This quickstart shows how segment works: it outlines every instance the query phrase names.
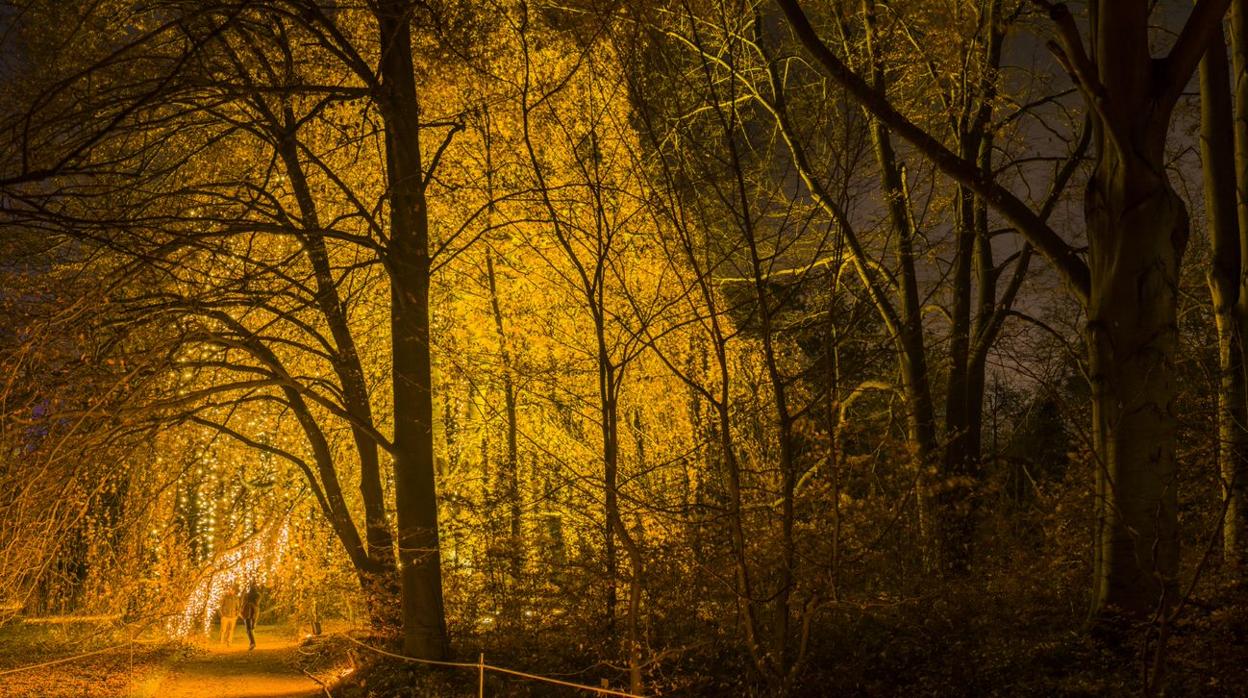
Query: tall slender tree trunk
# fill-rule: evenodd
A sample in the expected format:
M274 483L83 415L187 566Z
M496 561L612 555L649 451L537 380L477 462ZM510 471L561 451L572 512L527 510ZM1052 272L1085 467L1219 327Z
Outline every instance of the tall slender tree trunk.
M775 337L773 299L769 296L765 279L765 265L759 243L757 226L751 210L735 140L729 136L734 155L736 188L741 205L741 230L749 255L755 302L757 306L764 359L775 412L774 416L779 450L780 538L780 562L776 570L776 589L772 601L771 624L772 638L770 648L772 671L767 677L778 693L786 693L791 685L793 666L797 658L793 657L791 635L793 617L792 598L796 581L795 514L795 496L797 469L794 424L785 377L782 372Z
M938 501L940 561L945 574L962 574L970 570L975 534L978 491L982 477L981 458L981 434L986 350L994 341L998 327L987 321L995 314L995 277L985 201L970 187L959 182L955 202L955 255L952 276L952 323L949 346L949 374L946 395L944 450ZM1004 31L1001 19L1001 0L982 1L983 61L975 87L961 98L961 108L952 125L964 161L975 162L983 177L992 177L992 119Z
M936 543L928 503L928 471L936 465L938 446L936 419L932 394L914 252L915 228L909 212L907 192L890 133L880 121L864 108L878 165L890 223L897 237L898 295L896 342L898 349L903 391L907 401L908 440L914 464L914 482L918 524L927 551ZM886 91L885 61L879 50L875 0L864 0L862 7L866 45L870 66L870 83L877 91Z
M391 282L391 319L394 404L394 464L403 626L403 650L407 655L427 659L443 659L449 652L443 601L435 475L429 310L430 258L428 247L428 216L420 141L420 110L415 88L409 20L405 1L380 2L378 12L383 93L382 106L386 129L387 173L390 194L391 238L387 253Z
M507 498L511 540L509 558L509 571L514 585L519 581L524 557L518 470L518 436L517 399L512 370L510 353L507 347L504 323L498 292L493 252L487 250L487 278L491 296L491 307L495 329L499 341L503 373L504 408L507 427L506 436L506 457L499 477Z
M1212 261L1208 275L1218 341L1219 369L1217 460L1226 500L1226 512L1222 527L1224 563L1233 576L1238 577L1242 561L1245 467L1248 463L1248 431L1245 426L1245 381L1242 338L1239 314L1242 304L1240 296L1243 261L1241 254L1241 232L1237 215L1237 183L1230 73L1223 32L1219 26L1202 62L1200 69L1201 105L1201 150L1204 178L1204 196L1210 230Z
M871 133L881 171L883 189L888 201L889 217L898 240L899 296L897 338L902 386L907 404L907 437L914 466L915 498L919 524L925 539L933 532L928 502L928 471L936 465L938 446L937 426L926 353L926 347L913 248L913 229L908 211L905 190L889 134L878 122L872 119Z
M351 428L360 466L359 485L365 512L365 537L371 562L370 569L361 572L361 582L373 624L380 627L391 626L398 621L394 607L398 594L392 530L386 516L378 445L365 428L375 426L360 358L332 272L328 252L322 234L319 213L293 138L293 133L286 133L280 140L278 148L299 207L304 230L301 240L313 270L316 287L316 304L330 329L335 345L333 366L342 386L344 405L354 421ZM285 129L293 130L295 122L293 113L288 106L284 111Z
M714 410L715 428L723 468L727 510L726 524L728 529L733 563L737 610L746 647L760 675L769 676L771 656L763 644L760 608L760 601L755 594L756 587L747 550L747 540L744 516L742 467L738 458L733 435L731 410L732 388L727 340L720 325L720 313L708 273L702 272L692 246L687 246L685 250L690 264L697 272L699 289L708 309L718 391L716 395L706 394Z
M967 188L959 185L956 203L955 252L952 276L952 324L949 342L949 372L945 403L945 417L944 450L937 493L934 497L939 524L937 533L941 571L947 574L960 574L969 570L973 530L972 502L978 479L978 451L971 448L972 437L970 379L972 270L975 245L975 220L976 196Z
M600 412L604 465L606 562L608 590L608 623L614 627L618 598L616 588L618 573L617 541L623 546L630 565L629 593L626 620L626 651L628 659L631 692L640 693L642 689L641 671L640 604L644 562L639 545L624 523L618 501L619 437L619 411L618 407L619 373L609 358L602 309L598 308L595 312L600 388Z
M366 588L386 572L383 564L371 556L356 526L339 480L332 447L321 426L277 354L260 340L236 318L221 310L202 311L231 330L251 355L276 375L290 382L281 387L285 402L298 421L312 453L314 468L300 460L299 465L320 508L350 560L362 588ZM374 621L387 617L387 610L370 606L370 614ZM246 436L234 432L235 437L249 442Z
M1239 355L1229 358L1231 365L1238 359L1239 373L1234 377L1240 384L1241 403L1224 410L1229 416L1236 408L1240 416L1236 458L1220 461L1222 478L1227 488L1226 495L1230 499L1223 527L1224 560L1231 568L1236 579L1243 582L1248 554L1248 440L1248 388L1248 343L1243 340L1248 336L1248 277L1243 267L1248 261L1248 1L1234 0L1230 15L1232 60L1230 68L1233 84L1232 136L1234 159L1232 166L1235 174L1235 195L1240 265L1238 298L1234 308L1234 326L1237 333Z
M487 277L494 327L499 343L499 349L503 372L504 407L507 426L506 441L506 459L500 477L507 496L511 543L509 571L514 585L518 584L521 576L524 558L520 493L519 488L517 396L511 356L504 326L504 321L498 289L493 250L486 248ZM490 201L485 224L487 229L492 228L496 196L494 184L493 143L489 108L483 110L485 122L484 131L487 185L487 195Z

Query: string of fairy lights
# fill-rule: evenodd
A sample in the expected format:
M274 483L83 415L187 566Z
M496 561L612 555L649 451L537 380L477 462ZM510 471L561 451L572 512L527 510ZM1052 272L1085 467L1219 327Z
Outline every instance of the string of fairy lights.
M211 428L167 436L173 439L188 439L199 446L187 449L173 502L173 516L153 526L150 535L153 563L153 583L163 578L172 581L194 569L203 570L178 611L165 622L166 632L175 637L186 637L199 630L209 633L222 597L230 590L242 593L267 583L286 558L292 532L291 511L303 490L295 490L268 452L256 454L223 439ZM266 445L284 437L271 414L232 409L223 420ZM202 362L220 358L220 347L203 346L190 350L182 359ZM179 376L179 392L189 391L200 378L200 371L187 366ZM262 521L275 510L285 510L287 515L261 528ZM161 449L156 456L158 466L163 460L159 454L173 449ZM225 547L242 535L243 543Z
M289 538L289 519L287 518L239 546L224 552L215 561L213 573L201 578L187 599L181 612L169 621L167 630L173 637L187 637L198 626L205 634L210 631L214 614L222 597L229 590L246 591L249 587L264 585L272 573L282 562Z
M193 456L182 478L175 501L175 517L168 524L154 528L151 533L156 549L170 524L178 528L190 554L190 564L208 571L200 576L177 613L165 623L167 632L174 637L187 637L198 629L208 633L221 599L227 591L245 592L251 588L265 584L286 555L290 536L290 514L262 529L257 527L257 485L264 491L275 480L275 469L271 459L263 456L257 462L236 464L236 459L220 452L221 444L211 440ZM263 421L254 417L245 424L262 441L268 441L272 434ZM240 545L226 549L221 549L233 533L251 534ZM280 499L289 500L291 494L282 489Z

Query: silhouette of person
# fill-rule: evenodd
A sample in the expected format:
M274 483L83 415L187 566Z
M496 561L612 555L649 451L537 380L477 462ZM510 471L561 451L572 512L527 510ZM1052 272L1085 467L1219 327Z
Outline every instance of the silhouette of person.
M241 616L245 624L246 631L249 639L249 651L254 649L256 645L254 634L255 625L258 619L259 612L258 603L258 590L253 586L249 590L242 604Z

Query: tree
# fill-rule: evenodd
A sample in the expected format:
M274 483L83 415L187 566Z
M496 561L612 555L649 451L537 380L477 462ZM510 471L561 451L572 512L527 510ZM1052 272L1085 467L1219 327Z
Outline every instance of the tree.
M380 107L387 129L386 146L387 175L392 228L386 258L391 271L391 328L394 398L395 467L395 497L398 520L399 563L403 593L404 651L412 656L433 659L444 658L449 650L443 606L437 506L434 479L432 379L429 326L429 290L431 262L426 190L438 161L434 156L427 167L421 141L421 105L416 93L409 14L413 4L397 0L377 4Z
M649 320L654 290L635 288L643 259L631 242L645 234L639 227L649 222L627 139L633 136L624 116L614 111L625 103L616 97L626 88L614 65L619 64L606 45L591 43L582 49L582 59L560 74L537 69L530 37L530 8L522 5L518 31L524 59L520 106L525 150L559 255L557 275L566 281L580 310L588 316L592 340L584 352L591 358L597 380L596 413L599 428L603 481L603 534L607 583L606 624L613 632L617 611L618 544L624 548L630 570L626 640L631 692L643 691L641 672L642 642L641 609L645 559L642 540L625 522L620 503L622 417L621 400L626 374L647 346L641 339ZM553 135L539 140L534 121L547 122ZM538 143L553 143L545 158L538 155ZM565 109L574 119L560 114Z
M1209 223L1212 260L1208 276L1218 340L1219 371L1218 458L1226 505L1222 528L1223 560L1237 577L1242 575L1248 508L1248 385L1245 381L1245 347L1242 339L1248 326L1248 290L1243 262L1248 252L1248 120L1248 11L1243 2L1234 2L1231 14L1231 47L1234 56L1233 69L1227 55L1227 38L1220 23L1215 28L1200 67L1201 112L1201 153L1203 165L1205 206ZM1234 98L1231 85L1232 74L1235 78Z
M1164 150L1173 109L1229 5L1229 0L1200 0L1165 58L1155 59L1149 53L1149 9L1145 4L1106 2L1090 5L1093 52L1087 50L1073 16L1063 3L1046 6L1058 29L1058 57L1084 96L1094 128L1095 166L1085 192L1085 220L1089 247L1086 261L1017 196L915 124L843 62L823 41L796 0L776 0L800 41L829 75L895 133L908 141L947 175L980 195L1048 258L1086 310L1088 357L1093 390L1093 423L1098 511L1095 540L1095 610L1142 615L1176 602L1178 553L1173 363L1177 344L1176 321L1178 267L1187 243L1188 216L1165 171Z
M428 317L428 293L431 257L426 192L440 157L421 152L421 131L435 129L444 136L439 154L462 127L454 119L431 126L419 120L411 40L413 3L388 3L367 12L336 12L317 3L294 0L260 8L229 2L164 6L153 30L115 41L104 61L91 63L33 103L29 119L81 84L103 83L97 107L115 113L110 128L90 132L86 144L71 140L68 154L48 169L50 176L77 176L80 183L98 168L115 178L117 197L127 214L147 207L145 183L160 182L151 200L182 206L176 214L135 220L85 215L73 219L59 203L60 223L123 245L142 264L164 265L206 292L196 299L160 288L131 299L142 309L179 312L206 324L192 340L229 348L247 361L218 368L254 373L250 381L229 381L168 402L176 405L235 391L275 388L309 437L314 466L305 468L331 522L364 577L385 574L390 552L377 449L387 448L395 457L399 556L404 602L405 649L421 657L443 657L447 651L437 538ZM328 238L354 243L377 255L390 275L394 439L389 442L373 427L347 308L334 285ZM386 154L385 177L363 178L367 187L378 181L389 205L384 226L356 190L318 160L319 152L299 138L299 129L337 100L370 96L381 113ZM254 134L289 174L297 213L289 214L282 203L283 176L257 184L241 178L204 182L189 169L205 162L185 154L227 153L231 135ZM367 544L361 542L338 483L332 445L316 411L322 409L349 425L359 458ZM323 224L305 172L309 161L346 201L348 219L364 220L363 235ZM341 383L329 400L318 394L319 380L301 381L285 348L303 348L315 364L323 355L317 343L330 347L329 365ZM243 277L212 288L215 272L194 265L223 260L257 268L275 287L256 289ZM311 273L307 285L284 274L283 261L248 258L250 252L285 254L283 234L297 241ZM286 31L307 41L297 47L331 57L331 79L321 83L315 70L305 74ZM275 217L262 226L277 237L273 247L249 250L249 213ZM157 135L187 133L195 129L208 134L205 145L172 148ZM25 165L5 182L14 187L34 181L42 170ZM299 314L315 308L329 328L329 342ZM265 331L275 322L304 333L304 344ZM265 451L263 441L208 419L234 438ZM237 318L240 307L252 309L252 318L269 314L269 324L256 328ZM20 146L27 148L47 134L15 129ZM50 199L30 198L31 217L57 217L36 204ZM294 99L312 96L309 112L299 115ZM291 309L283 282L295 287L298 304ZM149 150L135 150L127 137L147 139ZM142 59L155 66L151 74L132 69ZM200 108L168 109L182 97ZM87 185L77 185L80 196L96 195ZM134 169L119 177L120 161ZM142 6L129 16L147 19ZM304 465L300 455L278 452Z
M926 175L908 173L891 134L867 109L860 121L839 97L824 100L825 79L789 54L790 46L775 31L761 3L721 3L717 10L696 18L697 30L665 27L659 33L700 56L707 68L736 82L759 109L750 121L773 122L802 187L845 241L833 263L848 262L893 338L900 391L907 403L907 434L913 458L918 516L932 551L929 563L950 574L964 573L969 567L981 476L980 462L984 376L988 360L1030 270L1031 246L1000 256L983 200L964 187L949 195L915 186ZM834 27L848 60L864 66L875 89L910 104L935 104L916 117L989 176L1019 168L1015 160L998 155L997 139L1009 141L1012 129L1034 117L1028 104L998 120L997 110L1002 45L1011 17L1004 17L1001 2L958 4L966 18L934 17L918 6L912 13L892 8L885 23L876 18L883 10L865 2L857 20L851 11L838 10ZM1056 159L1050 189L1039 206L1044 219L1054 210L1083 157L1087 138L1078 138L1070 153ZM931 51L915 64L924 69L922 76L901 76L885 67L931 37L953 34L949 49ZM848 208L835 193L848 186L863 186L874 176L884 221L877 225L863 207ZM870 144L876 167L870 173L860 158L845 172L822 165L860 137ZM737 45L756 60L729 67L720 55L726 46ZM948 332L934 327L924 311L937 303L949 321ZM968 78L954 82L941 76L961 70ZM739 18L753 18L746 30L731 26ZM949 257L948 266L925 259L937 255Z

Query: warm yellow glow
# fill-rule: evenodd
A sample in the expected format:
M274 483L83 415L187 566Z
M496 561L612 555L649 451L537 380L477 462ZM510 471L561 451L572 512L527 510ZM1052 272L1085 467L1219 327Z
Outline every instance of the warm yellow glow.
M198 620L204 633L210 632L213 618L223 595L232 588L243 590L252 585L261 585L267 582L272 572L280 563L284 556L289 536L289 520L283 520L278 526L272 527L267 532L254 536L242 545L223 553L216 562L214 572L200 580L186 602L181 613L167 624L167 629L174 637L186 637L192 632Z

